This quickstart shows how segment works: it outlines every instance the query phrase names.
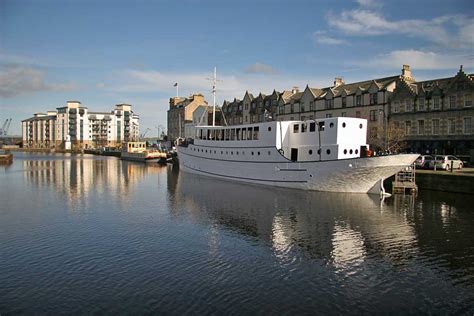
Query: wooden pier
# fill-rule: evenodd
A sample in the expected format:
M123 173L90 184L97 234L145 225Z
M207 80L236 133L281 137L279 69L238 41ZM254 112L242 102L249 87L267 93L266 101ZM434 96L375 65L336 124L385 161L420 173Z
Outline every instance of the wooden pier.
M408 192L415 195L418 190L415 179L416 179L415 174L415 169L414 165L413 165L399 172L395 176L395 180L392 184L392 191L395 195L395 193L400 193L404 194Z

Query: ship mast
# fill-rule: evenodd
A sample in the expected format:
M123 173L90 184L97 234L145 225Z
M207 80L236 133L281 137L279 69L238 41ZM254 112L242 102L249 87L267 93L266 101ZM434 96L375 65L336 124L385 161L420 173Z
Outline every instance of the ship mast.
M212 92L213 94L213 122L212 126L215 126L215 115L216 107L216 86L217 78L216 71L216 67L214 67L214 71L213 86Z

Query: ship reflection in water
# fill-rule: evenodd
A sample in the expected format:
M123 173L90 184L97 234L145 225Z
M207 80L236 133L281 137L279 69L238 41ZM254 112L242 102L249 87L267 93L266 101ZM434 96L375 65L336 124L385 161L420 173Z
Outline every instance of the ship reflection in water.
M472 314L474 297L474 241L472 237L474 196L421 192L417 197L397 195L381 201L378 196L362 194L321 193L235 183L179 172L176 168L125 162L109 157L17 154L12 166L0 169L0 255L0 313L12 314L105 313L236 314L319 313L324 314L399 313Z

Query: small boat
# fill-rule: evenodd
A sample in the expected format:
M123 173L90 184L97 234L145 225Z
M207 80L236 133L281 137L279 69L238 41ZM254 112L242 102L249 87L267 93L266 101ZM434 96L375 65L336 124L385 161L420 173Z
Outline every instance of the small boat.
M8 151L0 151L0 164L11 164L13 161L13 155Z
M125 142L121 154L121 159L124 160L140 162L157 162L164 157L166 159L166 153L153 149L146 149L146 142Z

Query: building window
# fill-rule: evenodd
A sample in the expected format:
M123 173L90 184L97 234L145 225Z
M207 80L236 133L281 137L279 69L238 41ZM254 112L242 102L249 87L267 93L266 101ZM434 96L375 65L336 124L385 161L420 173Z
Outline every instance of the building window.
M405 104L405 111L408 112L412 112L413 110L413 100L409 99L408 98L405 102L406 106Z
M456 126L455 122L455 118L452 118L448 119L448 134L455 134L455 130Z
M347 113L346 112L342 112L341 115L341 117L346 117L347 115Z
M294 133L298 133L299 131L299 124L295 124L293 127Z
M315 109L314 105L315 103L316 102L312 101L310 103L310 111L316 110Z
M471 94L467 94L465 95L464 96L464 107L471 107L472 105L472 96Z
M440 108L440 98L439 96L435 96L434 98L433 96L433 110L439 110Z
M466 134L470 134L472 133L472 129L471 125L472 119L471 117L465 117L463 120L463 133Z
M425 124L424 120L418 120L418 135L424 135L425 133Z
M284 114L284 105L280 105L282 106L279 106L279 114Z
M294 113L294 104L291 104L290 107L290 113Z
M449 99L449 107L450 109L454 109L456 106L456 96L450 96Z
M393 112L395 113L399 113L400 111L400 102L398 101L394 101L393 106Z
M325 102L325 109L332 109L333 107L333 99L326 99Z
M425 111L425 98L419 98L418 103L418 111Z
M433 119L432 122L432 131L433 135L437 135L439 134L440 126L440 120L438 119Z
M327 118L331 118L332 116L331 112L330 114L329 112L328 115L327 113L325 117Z
M361 118L361 112L360 111L356 111L356 118Z
M372 93L369 95L370 99L370 105L377 104L377 97L378 93Z
M300 108L300 112L305 112L305 108L304 104L305 103L301 104Z
M370 113L370 121L377 121L377 110L371 110Z
M342 97L342 108L346 108L347 102L346 97Z
M406 135L410 135L411 133L411 121L406 121L405 124L405 133Z
M356 98L356 106L361 106L362 104L362 97L361 95L357 95Z

